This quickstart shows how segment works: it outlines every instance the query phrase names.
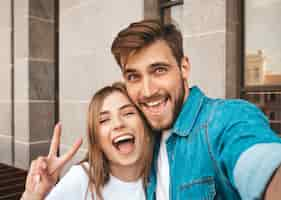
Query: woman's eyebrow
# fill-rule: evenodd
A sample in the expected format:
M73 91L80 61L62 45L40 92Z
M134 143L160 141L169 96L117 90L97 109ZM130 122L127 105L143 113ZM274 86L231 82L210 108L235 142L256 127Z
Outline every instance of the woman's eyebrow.
M123 110L127 108L135 108L135 106L133 104L129 103L130 104L126 104L120 107L119 110Z
M109 111L102 111L102 113L101 111L99 115L104 115L109 114Z

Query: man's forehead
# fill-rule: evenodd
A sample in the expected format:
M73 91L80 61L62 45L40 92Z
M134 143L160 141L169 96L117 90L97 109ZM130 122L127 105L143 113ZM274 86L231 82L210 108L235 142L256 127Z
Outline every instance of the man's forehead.
M133 56L127 60L126 66L125 64L122 68L123 73L134 72L139 71L143 71L148 70L152 65L153 67L154 63L158 63L159 61L160 60L153 56L151 57ZM161 60L163 60L162 58Z
M125 73L129 71L143 71L147 69L155 63L166 62L166 63L173 62L174 62L175 59L170 48L169 47L164 41L160 40L155 42L140 49L130 52L127 56L123 56L121 60L122 66L122 72Z

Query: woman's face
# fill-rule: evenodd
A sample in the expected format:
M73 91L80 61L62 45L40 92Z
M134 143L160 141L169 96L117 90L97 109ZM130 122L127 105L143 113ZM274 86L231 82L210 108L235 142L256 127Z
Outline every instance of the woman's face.
M106 156L109 161L109 165L113 166L128 166L139 165L139 161L142 159L145 146L145 131L144 124L137 110L133 104L129 100L125 95L117 91L112 93L105 98L102 106L100 110L99 118L99 122L98 135L101 147Z

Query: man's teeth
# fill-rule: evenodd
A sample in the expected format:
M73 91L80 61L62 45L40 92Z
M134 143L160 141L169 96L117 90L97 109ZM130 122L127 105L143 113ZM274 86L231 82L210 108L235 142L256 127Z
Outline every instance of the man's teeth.
M127 140L129 140L133 139L133 136L131 135L125 135L115 138L113 142L116 143Z
M163 101L164 103L164 100L158 100L160 101L148 102L145 103L146 105L151 107L160 105Z

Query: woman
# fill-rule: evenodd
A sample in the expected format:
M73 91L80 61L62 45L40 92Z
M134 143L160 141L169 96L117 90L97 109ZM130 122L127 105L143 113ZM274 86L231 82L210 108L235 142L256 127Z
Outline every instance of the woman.
M72 149L66 154L59 158L55 156L59 145L60 131L60 125L56 125L50 151L48 157L41 157L32 163L26 182L26 189L21 199L102 199L106 200L111 199L145 199L145 192L144 188L146 184L152 157L153 139L150 130L141 114L129 99L123 84L117 83L112 86L104 87L95 94L90 103L88 113L88 152L85 159L81 161L79 165L73 166L70 170L53 189L52 189L64 164L75 154L81 144L81 140L75 143Z

